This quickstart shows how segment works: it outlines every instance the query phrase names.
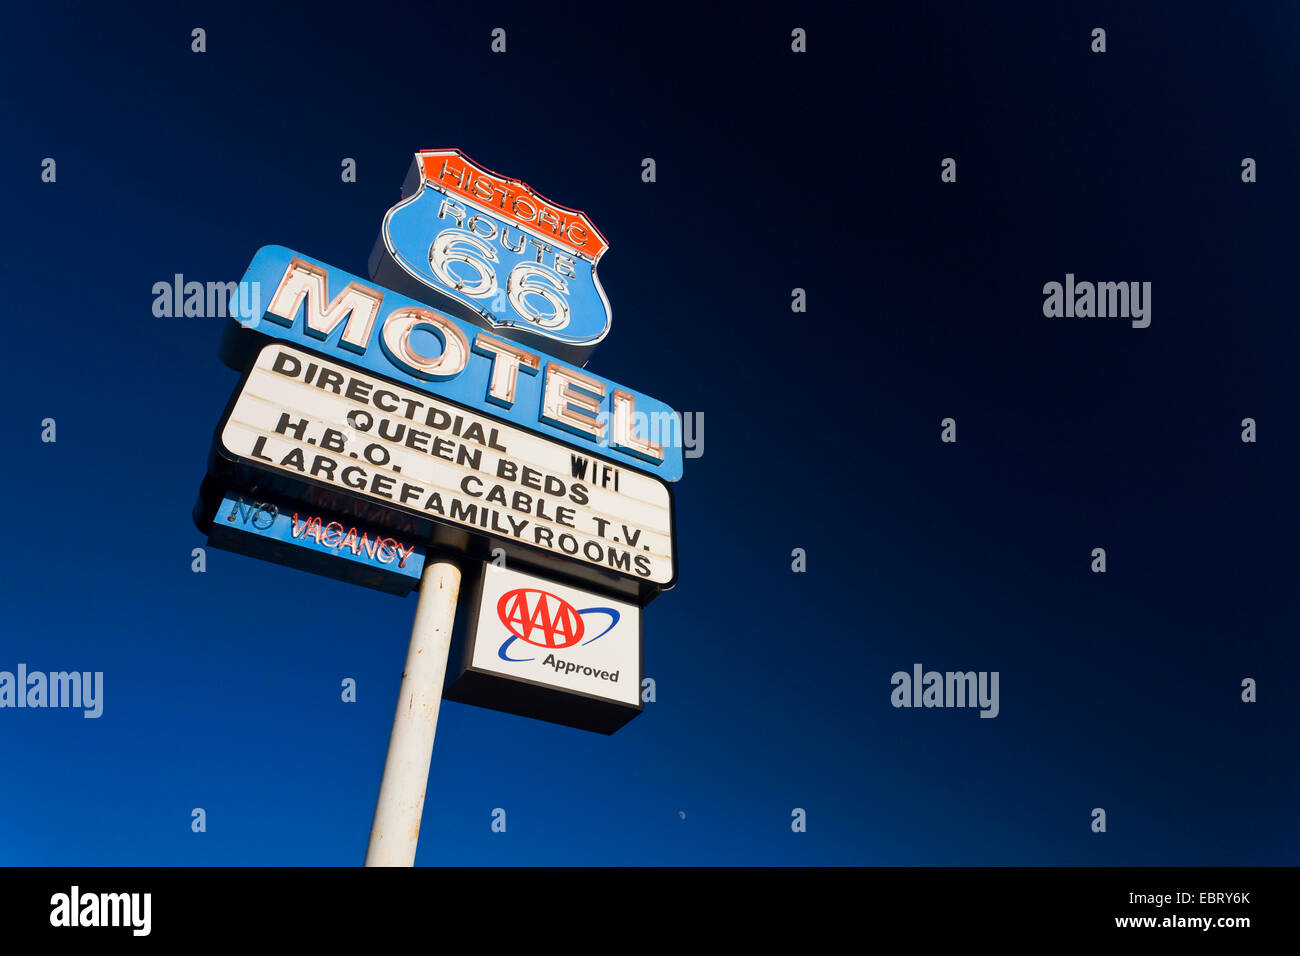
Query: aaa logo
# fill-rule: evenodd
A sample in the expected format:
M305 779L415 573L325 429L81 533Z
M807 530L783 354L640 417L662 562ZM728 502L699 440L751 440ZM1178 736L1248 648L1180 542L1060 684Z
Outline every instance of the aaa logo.
M502 622L515 637L536 646L551 649L564 648L580 642L584 632L584 624L578 611L561 598L539 589L516 589L503 595L498 602L497 613Z
M503 660L517 662L534 660L530 658L511 658L505 652L516 639L543 649L554 650L589 644L608 633L618 622L620 615L614 608L596 607L579 610L560 597L540 589L530 588L519 588L507 592L499 598L496 609L498 617L510 635L499 648L498 655ZM583 641L587 631L583 616L592 613L608 614L610 620L608 626L598 634Z

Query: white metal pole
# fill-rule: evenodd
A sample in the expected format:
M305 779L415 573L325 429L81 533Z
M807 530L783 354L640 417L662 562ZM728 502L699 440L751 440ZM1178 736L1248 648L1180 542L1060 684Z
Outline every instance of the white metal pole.
M459 566L443 561L427 564L422 575L415 617L364 866L413 866L417 844L461 578Z

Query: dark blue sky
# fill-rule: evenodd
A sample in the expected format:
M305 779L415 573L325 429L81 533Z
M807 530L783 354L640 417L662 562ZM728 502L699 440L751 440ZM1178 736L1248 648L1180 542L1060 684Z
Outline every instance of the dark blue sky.
M659 699L611 738L448 702L439 719L418 864L1294 864L1297 859L1297 561L1294 241L1300 147L1295 120L1300 14L1284 3L1209 11L1171 4L1006 5L1000 11L895 3L876 9L606 9L581 15L546 7L407 11L375 5L85 11L49 3L11 11L0 39L6 137L0 161L4 209L5 501L0 669L103 671L105 713L0 709L0 864L359 864L363 857L416 598L401 599L210 549L204 575L190 572L190 549L204 544L190 517L215 425L239 377L217 360L221 320L153 317L154 282L238 280L258 247L275 242L359 274L417 148L450 146L589 215L612 244L599 269L615 318L589 368L705 419L704 450L676 487L680 582L647 609L645 663ZM1152 324L1043 317L1042 285L1070 273L1094 281L1152 281ZM1000 672L1000 714L890 707L891 673L924 667ZM958 183L939 183L939 161L957 158ZM1088 572L1092 548L1107 548L1107 574ZM942 418L958 420L958 443L939 443ZM808 313L790 313L791 288L807 289ZM790 52L791 28L808 30L808 53ZM1089 832L1091 808L1107 809L1107 833ZM357 679L358 703L339 701L342 678ZM1107 29L1107 53L1088 52L1095 26ZM1258 421L1259 442L1240 442L1242 418ZM1259 703L1240 702L1246 676L1259 681ZM488 52L496 26L507 30L507 54ZM1239 180L1245 156L1258 160L1258 183ZM190 53L192 28L207 30L207 53ZM342 158L357 160L358 182L340 182ZM42 158L57 160L57 183L40 182ZM193 807L207 810L208 832L190 832ZM57 444L39 441L45 417L57 419ZM794 547L807 549L807 573L790 572ZM794 807L807 809L807 833L790 832ZM642 158L656 159L658 182L641 182ZM495 807L508 811L507 833L490 832Z

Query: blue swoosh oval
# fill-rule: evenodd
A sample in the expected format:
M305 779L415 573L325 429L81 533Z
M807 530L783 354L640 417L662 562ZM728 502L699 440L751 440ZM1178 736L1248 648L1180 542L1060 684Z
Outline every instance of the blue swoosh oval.
M578 611L578 615L584 615L588 613L603 613L609 615L611 620L608 626L599 634L583 642L580 646L585 646L593 642L608 633L618 622L620 618L620 612L612 608L604 607L593 607Z
M534 660L534 658L521 659L511 658L506 655L506 650L512 642L519 639L512 635L501 646L498 651L498 656L503 660L510 662L526 662Z

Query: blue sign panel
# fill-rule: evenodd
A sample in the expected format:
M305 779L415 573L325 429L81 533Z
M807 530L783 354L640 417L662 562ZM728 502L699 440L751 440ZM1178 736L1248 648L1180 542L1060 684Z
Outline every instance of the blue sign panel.
M279 504L254 496L225 492L212 519L207 543L216 547L400 595L418 588L425 560L425 548L389 532L358 527L346 520L337 520L330 515Z
M507 339L372 282L280 246L266 246L257 252L232 300L232 316L242 303L258 303L249 317L231 320L222 343L222 359L242 372L268 338L294 343L327 357L352 363L415 389L497 417L580 450L593 452L672 482L682 475L682 446L679 416L666 404ZM321 388L340 387L322 380Z
M584 214L550 201L520 181L503 177L478 165L453 148L417 152L403 191L405 198L386 213L370 264L370 276L383 285L433 303L499 334L581 364L610 328L610 307L595 270L609 244Z

